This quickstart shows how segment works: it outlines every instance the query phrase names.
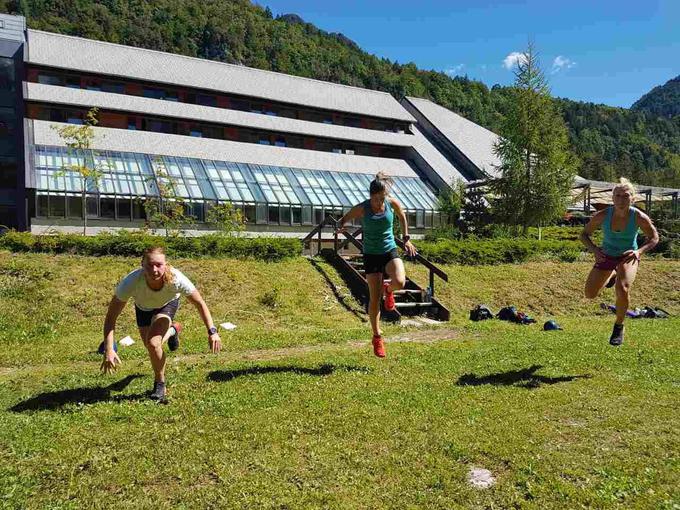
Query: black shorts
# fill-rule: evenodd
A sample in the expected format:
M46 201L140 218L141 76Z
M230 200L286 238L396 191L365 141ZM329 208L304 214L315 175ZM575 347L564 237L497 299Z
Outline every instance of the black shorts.
M366 275L375 273L379 273L381 274L385 272L385 267L391 260L399 258L398 250L396 248L384 254L364 254L363 257L365 273Z
M135 304L135 311L137 326L140 327L150 327L153 316L160 314L169 316L172 321L179 307L179 297L165 304L163 307L148 311L140 309Z

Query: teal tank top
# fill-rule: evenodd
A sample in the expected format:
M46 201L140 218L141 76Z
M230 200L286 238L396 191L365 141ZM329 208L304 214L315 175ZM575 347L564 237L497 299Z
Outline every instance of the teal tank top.
M621 231L613 231L611 227L611 223L614 207L608 207L603 224L603 241L602 248L605 253L610 256L615 257L621 256L625 252L629 250L638 250L638 245L637 241L638 233L638 229L636 221L637 210L631 206L629 213L629 219L625 228Z
M370 200L366 200L363 204L364 208L364 214L362 218L363 234L363 251L365 254L378 255L385 254L397 247L394 237L393 230L394 214L389 200L385 200L384 205L384 211L376 214L371 211Z

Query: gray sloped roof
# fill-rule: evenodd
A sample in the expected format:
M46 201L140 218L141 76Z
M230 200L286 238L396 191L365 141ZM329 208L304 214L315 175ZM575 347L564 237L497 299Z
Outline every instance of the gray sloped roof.
M94 127L95 136L94 149L102 150L228 161L316 170L342 171L352 173L373 174L382 171L389 175L407 177L418 177L405 160L357 155L351 155L284 147L269 146L247 143L151 132L99 127ZM64 142L51 126L65 126L69 124L37 120L32 120L33 145L65 146Z
M409 134L366 129L308 121L241 111L120 94L27 82L25 96L26 100L46 103L76 106L89 108L95 106L101 109L140 113L183 119L188 119L281 132L368 143L407 147L413 143L413 135Z
M466 179L458 169L433 146L416 126L413 126L412 129L414 133L414 140L413 147L424 160L437 174L446 185L451 185L456 181L465 181Z
M353 87L235 65L104 42L28 29L28 62L46 66L117 76L188 87L193 87L331 110L411 122L416 120L388 93Z
M407 100L445 137L454 145L473 163L481 170L492 176L498 173L497 168L501 160L494 154L493 147L499 137L494 133L435 103L423 98L408 97Z

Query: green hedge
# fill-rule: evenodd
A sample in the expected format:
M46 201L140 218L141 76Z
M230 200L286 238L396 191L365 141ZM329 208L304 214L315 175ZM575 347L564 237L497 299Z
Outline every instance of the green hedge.
M528 239L494 239L488 240L466 239L464 240L441 240L437 242L417 242L417 247L421 255L434 262L467 265L487 265L524 262L536 256L556 259L571 262L577 260L584 250L583 245L577 241L540 241Z
M77 254L93 256L115 255L120 256L140 256L144 249L150 246L159 245L165 247L167 254L174 257L199 257L203 256L276 261L301 255L302 246L298 239L284 238L253 238L227 237L219 235L208 235L197 237L168 237L154 236L143 233L122 231L114 234L101 234L94 236L85 236L73 234L35 235L29 233L9 231L0 237L0 248L16 252L37 252Z

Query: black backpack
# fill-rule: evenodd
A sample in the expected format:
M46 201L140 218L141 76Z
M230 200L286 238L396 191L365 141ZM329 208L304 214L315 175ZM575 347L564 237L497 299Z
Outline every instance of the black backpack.
M640 317L649 318L668 318L669 314L663 310L659 308L653 308L648 306L641 309Z
M470 320L475 321L480 321L490 319L492 319L494 316L493 312L489 308L489 307L485 305L477 305L474 309L470 310Z
M515 323L522 324L529 324L534 323L537 321L523 312L518 312L514 306L509 306L501 309L496 316L498 319Z

